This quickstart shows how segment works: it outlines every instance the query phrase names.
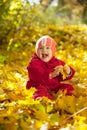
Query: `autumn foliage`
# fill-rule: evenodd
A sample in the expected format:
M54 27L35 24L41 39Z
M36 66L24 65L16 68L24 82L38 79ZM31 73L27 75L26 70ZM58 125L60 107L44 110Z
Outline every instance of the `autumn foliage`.
M87 26L79 25L81 26L74 25L68 26L70 25L63 26L61 27L52 25L48 25L45 29L40 35L48 34L54 38L58 44L57 45L57 49L56 56L61 59L62 59L74 67L76 71L76 75L74 77L70 82L72 83L75 88L75 93L74 91L75 96L65 96L65 91L64 93L60 91L55 95L55 101L52 101L44 97L39 100L34 101L32 98L32 95L35 90L34 88L29 89L31 90L26 90L27 73L27 69L26 68L31 57L34 52L35 46L36 45L31 42L32 36L29 41L32 44L26 44L26 46L24 47L18 48L8 51L9 50L3 50L4 46L2 46L0 53L1 53L0 58L0 81L1 85L0 90L0 130L30 130L34 129L37 130L43 128L43 127L49 130L62 130L63 128L67 128L71 130L75 129L76 130L86 130L87 128L87 88L86 90L87 84L87 47L86 48L87 40ZM39 32L42 29L38 29L38 33L41 33ZM4 55L2 55L2 52L4 52Z
M80 24L80 25L61 24L57 24L49 17L47 18L45 14L40 11L41 7L37 7L37 12L35 11L36 5L30 7L26 4L19 4L18 1L15 5L13 0L9 10L7 10L10 4L6 4L7 0L3 2L5 3L1 4L5 11L1 13L0 18L1 19L0 24L1 29L0 32L0 130L87 130L87 72L87 25ZM27 71L27 66L35 50L35 44L38 38L44 35L49 35L54 38L57 43L56 57L63 60L68 64L72 66L76 71L74 78L70 81L66 81L73 85L75 89L74 94L76 96L66 96L65 93L60 91L56 94L54 94L55 99L56 100L52 101L44 97L38 100L33 100L32 96L35 90L33 87L29 90L26 90L26 83L28 78Z

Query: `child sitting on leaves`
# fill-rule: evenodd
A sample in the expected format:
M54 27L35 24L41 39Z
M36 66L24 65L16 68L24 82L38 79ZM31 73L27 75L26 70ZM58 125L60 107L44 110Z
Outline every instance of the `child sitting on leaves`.
M56 93L61 89L62 91L66 90L66 95L73 95L73 93L72 93L74 89L72 85L68 84L61 83L61 81L68 80L70 80L73 76L75 72L75 70L71 67L64 63L63 61L56 58L55 59L56 43L50 36L42 36L36 43L36 52L33 57L30 63L27 68L28 70L29 80L28 80L26 85L26 89L30 89L30 87L35 87L36 89L36 90L33 96L34 99L39 99L39 98L44 96L47 97L52 100L54 99L53 95L51 94L52 92ZM63 74L65 74L65 78L64 80Z

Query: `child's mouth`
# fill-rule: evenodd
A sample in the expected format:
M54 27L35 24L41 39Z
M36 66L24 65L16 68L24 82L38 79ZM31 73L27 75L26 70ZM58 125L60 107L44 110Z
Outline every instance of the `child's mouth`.
M48 54L42 54L42 58L47 58L48 56Z

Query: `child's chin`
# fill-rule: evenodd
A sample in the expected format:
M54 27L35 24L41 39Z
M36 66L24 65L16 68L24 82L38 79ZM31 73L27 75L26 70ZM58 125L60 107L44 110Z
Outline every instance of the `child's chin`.
M50 60L48 59L41 59L45 62L48 62Z

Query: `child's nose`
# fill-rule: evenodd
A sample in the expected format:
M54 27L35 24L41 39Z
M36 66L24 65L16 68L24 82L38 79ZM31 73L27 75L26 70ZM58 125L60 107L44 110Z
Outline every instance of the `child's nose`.
M43 48L43 52L47 51L46 50L46 48Z

